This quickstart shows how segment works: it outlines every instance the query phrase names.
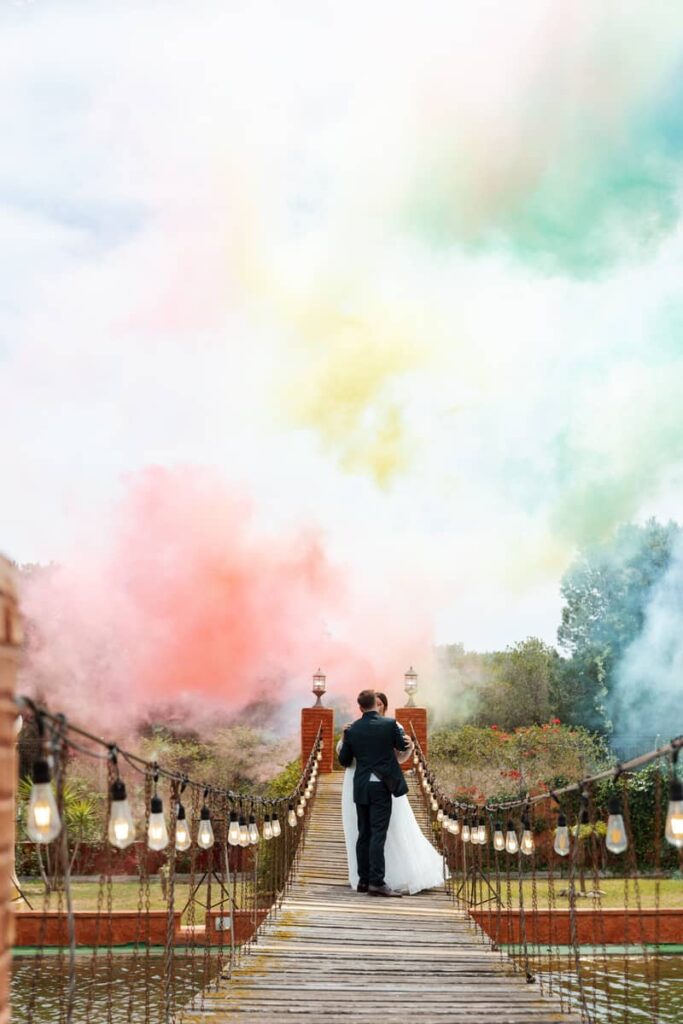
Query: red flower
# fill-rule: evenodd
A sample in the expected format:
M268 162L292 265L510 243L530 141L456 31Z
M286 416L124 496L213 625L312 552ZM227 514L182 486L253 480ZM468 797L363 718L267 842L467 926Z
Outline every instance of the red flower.
M554 718L552 719L551 720L551 724L556 725L562 724L561 723L559 718Z

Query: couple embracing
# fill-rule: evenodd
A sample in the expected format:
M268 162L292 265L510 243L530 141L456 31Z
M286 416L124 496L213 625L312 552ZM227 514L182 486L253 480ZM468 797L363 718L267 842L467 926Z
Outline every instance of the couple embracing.
M342 796L342 813L349 865L349 880L352 887L374 896L391 897L435 887L443 883L443 860L421 831L408 800L408 788L400 764L412 755L413 745L399 724L387 715L387 697L375 690L363 690L357 698L362 717L345 728L338 749L339 762L346 768Z

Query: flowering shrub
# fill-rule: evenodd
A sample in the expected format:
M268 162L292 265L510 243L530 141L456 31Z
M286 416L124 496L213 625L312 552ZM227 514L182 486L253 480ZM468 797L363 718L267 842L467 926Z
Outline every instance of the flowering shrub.
M603 741L583 729L566 727L556 718L547 723L521 727L508 732L495 725L487 727L467 726L437 730L430 738L430 759L440 780L454 795L479 801L485 798L504 799L518 796L521 790L533 794L584 778L605 766L609 759Z

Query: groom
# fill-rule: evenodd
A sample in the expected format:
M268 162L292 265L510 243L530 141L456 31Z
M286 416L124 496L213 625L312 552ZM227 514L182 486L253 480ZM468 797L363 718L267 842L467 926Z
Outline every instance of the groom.
M355 757L354 800L356 805L359 834L356 849L359 879L358 891L377 896L401 896L384 883L385 864L384 848L392 810L392 796L407 795L408 788L394 751L405 752L410 746L410 741L394 719L380 716L376 709L376 695L374 690L364 690L357 696L362 717L346 728L338 757L342 766L349 767Z

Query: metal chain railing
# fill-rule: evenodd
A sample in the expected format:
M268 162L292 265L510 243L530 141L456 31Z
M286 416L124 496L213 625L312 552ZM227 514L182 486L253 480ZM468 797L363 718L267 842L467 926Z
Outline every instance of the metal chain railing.
M562 1011L576 1010L590 1024L626 1024L635 1019L659 1024L660 886L664 811L662 797L667 761L670 787L666 829L668 841L676 848L679 869L683 868L683 790L675 768L683 738L566 786L508 800L485 799L477 803L459 800L441 785L412 728L415 751L413 761L422 799L429 813L435 842L443 851L451 896L459 907L467 910L481 935L520 969L528 981L558 997ZM648 927L636 845L638 840L631 811L632 797L638 786L638 771L654 763L658 764L651 815L653 888L653 925ZM612 872L623 876L622 907L606 907L602 885L608 861ZM546 829L540 846L535 828L536 811L543 803L554 809L558 825ZM566 889L557 890L562 866L566 865ZM609 796L599 794L600 783L609 783ZM637 972L638 1009L632 1008ZM578 905L583 898L590 904L587 910ZM615 966L621 971L615 984Z
M25 698L17 699L23 712L35 716L41 738L41 760L48 764L48 784L34 782L46 776L36 772L27 814L38 849L64 855L52 860L56 901L46 890L28 999L23 1010L15 1008L13 1020L42 1024L40 974L49 966L48 942L56 945L60 968L50 995L50 1019L68 1024L99 1019L107 1023L176 1024L190 1007L203 1007L211 989L230 979L231 969L281 903L305 835L316 790L323 743L321 726L295 787L282 798L236 791L185 775L143 758L95 735ZM62 795L68 776L71 753L105 762L107 771L94 912L78 914L76 891L69 878L69 822ZM135 890L127 912L115 909L115 894L122 890L114 879L123 872L133 874ZM119 970L117 946L129 946L126 972ZM51 814L54 818L60 826L55 836L46 823ZM161 894L152 880L155 866L159 874ZM84 971L82 951L89 949L89 964ZM136 806L132 816L126 785ZM38 806L37 794L44 798L45 806ZM58 798L51 803L48 789Z

